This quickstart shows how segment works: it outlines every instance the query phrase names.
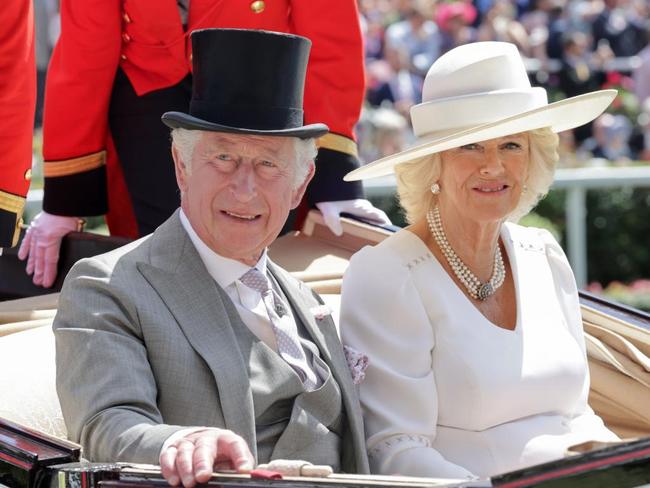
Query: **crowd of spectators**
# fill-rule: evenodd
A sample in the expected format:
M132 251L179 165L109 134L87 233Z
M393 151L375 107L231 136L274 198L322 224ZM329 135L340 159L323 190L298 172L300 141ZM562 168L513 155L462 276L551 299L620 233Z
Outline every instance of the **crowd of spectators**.
M644 0L358 0L366 48L367 99L359 130L361 157L367 162L401 149L412 142L413 136L409 126L409 108L419 100L423 78L433 61L452 48L468 42L497 40L515 43L526 60L532 83L546 87L554 100L577 95L600 88L612 87L619 89L619 97L611 109L592 124L562 136L562 164L623 164L629 161L650 160L650 12L650 1Z

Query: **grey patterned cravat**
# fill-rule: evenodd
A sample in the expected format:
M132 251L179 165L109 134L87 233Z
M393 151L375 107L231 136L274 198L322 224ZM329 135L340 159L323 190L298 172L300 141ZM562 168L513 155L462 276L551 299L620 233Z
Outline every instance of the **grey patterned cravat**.
M318 381L314 372L308 365L305 353L300 343L295 323L290 318L287 313L288 308L280 296L269 286L269 282L265 275L255 268L251 268L239 279L243 284L261 294L264 303L275 335L279 354L299 375L305 387L308 391L314 390Z

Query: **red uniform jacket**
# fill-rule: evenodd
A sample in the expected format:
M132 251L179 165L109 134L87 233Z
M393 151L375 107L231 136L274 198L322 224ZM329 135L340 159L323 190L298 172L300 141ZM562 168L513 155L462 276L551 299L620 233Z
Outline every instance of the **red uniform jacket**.
M34 32L32 0L6 0L0 9L0 247L9 247L17 243L18 229L31 177L32 151L32 140L36 94L36 70L34 60Z
M312 43L304 97L305 123L322 122L329 126L332 133L319 140L319 146L344 156L357 155L352 130L358 119L364 95L363 48L355 0L191 0L187 30L183 30L176 0L61 0L61 36L55 48L48 72L44 115L45 209L63 215L96 215L106 212L105 186L107 159L109 186L116 176L108 125L108 108L114 76L119 65L123 69L139 95L176 84L190 72L191 62L189 31L209 27L251 28L294 33L310 38Z

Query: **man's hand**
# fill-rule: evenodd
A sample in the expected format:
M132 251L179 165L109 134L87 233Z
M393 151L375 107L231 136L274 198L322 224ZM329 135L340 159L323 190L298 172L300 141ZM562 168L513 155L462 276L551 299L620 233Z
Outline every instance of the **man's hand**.
M209 480L215 468L220 469L233 469L241 473L249 472L253 469L255 461L244 439L231 431L222 429L213 428L193 432L175 441L160 453L160 463L162 474L171 486L176 486L180 483L186 487L192 487L198 483L204 483Z
M45 287L50 287L54 283L57 272L57 266L62 238L68 233L78 229L80 218L53 215L43 211L37 215L31 222L19 249L18 256L22 261L27 258L26 273L32 275L34 284Z
M391 221L383 211L375 207L367 199L355 199L351 200L323 202L316 203L316 207L321 211L326 224L335 235L340 236L343 232L340 217L340 213L348 213L367 221L381 225L390 225Z

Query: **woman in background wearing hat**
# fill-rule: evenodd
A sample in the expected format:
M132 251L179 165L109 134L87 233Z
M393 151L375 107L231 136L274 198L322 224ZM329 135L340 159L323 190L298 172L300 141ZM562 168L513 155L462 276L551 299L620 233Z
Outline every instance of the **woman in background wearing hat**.
M548 104L544 88L531 88L523 63L514 45L495 41L462 45L439 58L429 70L423 87L423 102L411 110L412 123L420 142L415 147L348 173L347 179L362 179L396 172L400 200L410 225L373 248L366 247L353 257L343 283L341 322L343 343L368 355L366 377L360 388L371 467L375 473L458 478L485 477L562 457L568 447L588 440L617 440L588 406L589 379L576 282L562 249L547 231L515 225L549 190L557 160L558 132L581 125L597 117L615 97L615 91L600 91Z

